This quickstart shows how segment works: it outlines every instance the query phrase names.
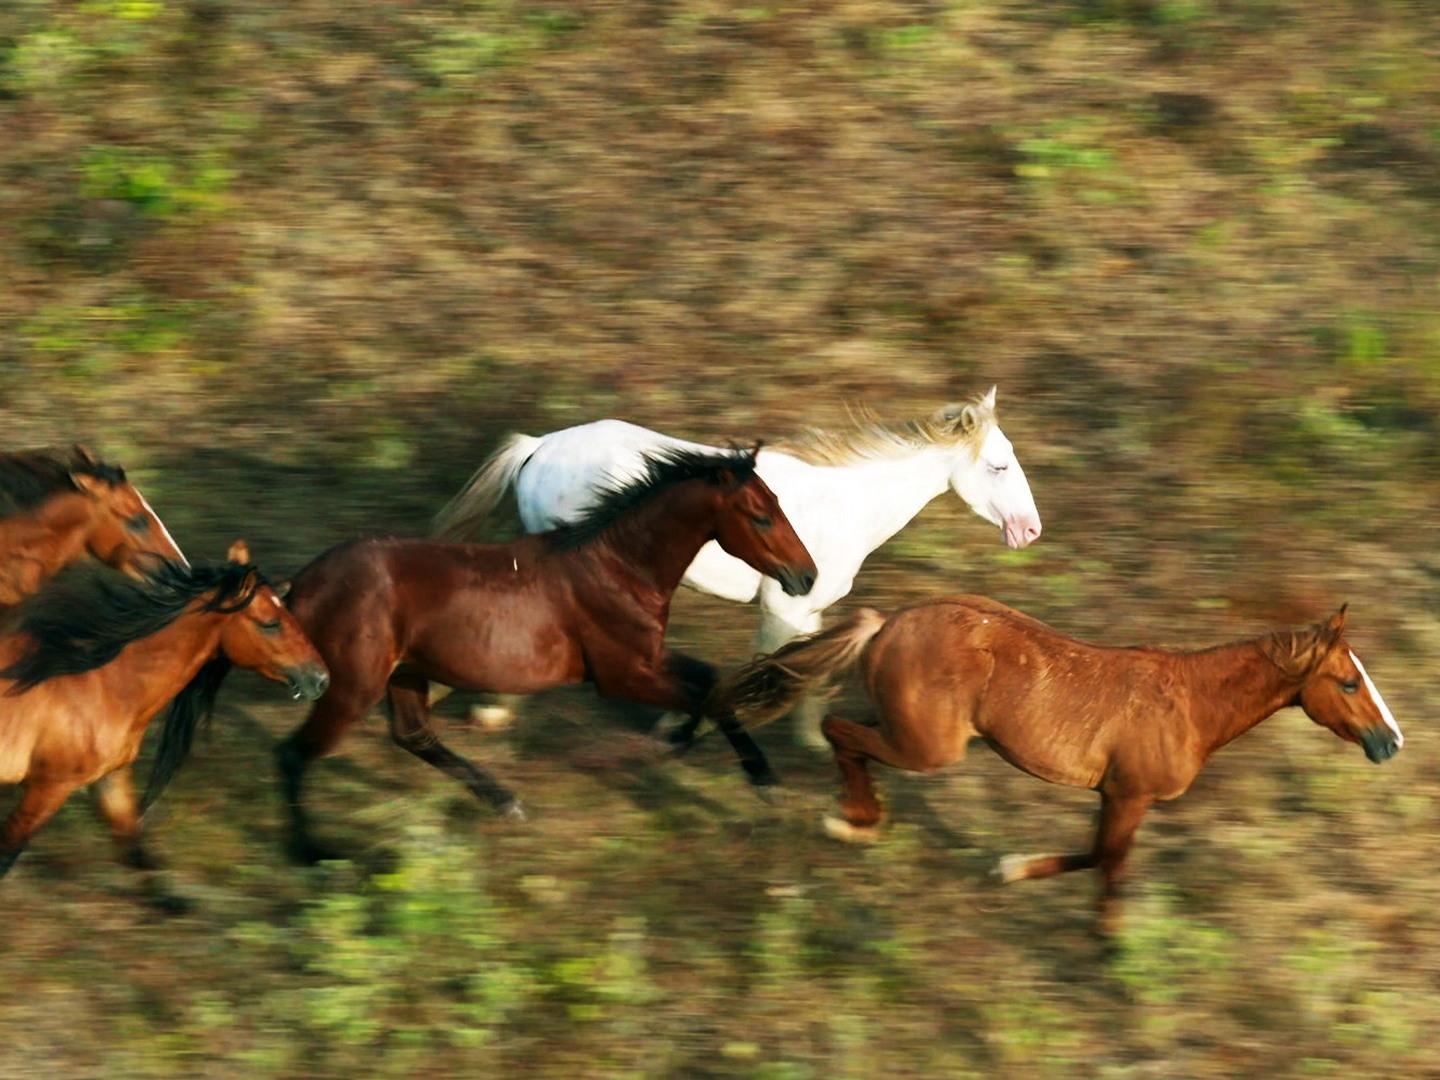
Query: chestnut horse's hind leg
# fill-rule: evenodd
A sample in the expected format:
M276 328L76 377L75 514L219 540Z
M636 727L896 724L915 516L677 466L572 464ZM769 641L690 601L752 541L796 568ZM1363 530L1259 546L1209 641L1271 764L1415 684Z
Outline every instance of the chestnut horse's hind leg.
M822 721L821 732L832 747L845 789L840 819L827 815L823 820L825 831L834 838L853 843L871 843L878 837L877 826L884 815L869 772L868 762L872 759L890 766L916 772L929 772L952 761L941 761L908 753L891 743L879 728L867 726L830 714ZM962 741L959 753L963 756L964 746Z
M1102 794L1101 816L1093 848L1089 853L1055 856L1006 856L996 869L1005 882L1047 877L1076 870L1099 867L1104 877L1099 903L1100 930L1112 934L1118 927L1120 909L1119 896L1126 862L1136 832L1152 801L1149 797L1119 797Z
M0 878L5 875L22 852L33 834L49 820L75 789L75 784L42 784L27 781L20 801L0 829Z
M428 679L411 672L398 672L391 677L388 689L391 736L397 744L422 760L462 782L479 798L490 803L504 816L521 821L525 820L524 810L515 795L489 774L442 744L429 724L428 711Z
M91 786L96 798L96 806L102 818L108 823L124 863L136 869L149 870L160 868L161 863L146 850L142 841L142 825L134 790L131 766L127 765L114 770Z

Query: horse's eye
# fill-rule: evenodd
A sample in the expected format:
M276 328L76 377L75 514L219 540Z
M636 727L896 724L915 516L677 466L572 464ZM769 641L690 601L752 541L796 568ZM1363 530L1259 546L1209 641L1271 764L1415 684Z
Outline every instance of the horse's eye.
M989 464L988 468L991 473L997 475L1004 473L1008 468L1008 463L1001 464Z
M1357 692L1358 688L1358 682L1351 680L1341 680L1340 685L1343 692L1347 694L1353 694Z
M139 534L148 531L150 519L146 513L142 512L134 515L126 520L125 527L128 531Z
M768 515L752 515L751 520L753 524L758 530L763 531L769 530L773 524L773 519Z
M258 628L265 634L277 634L281 630L282 624L281 620L278 619L270 621L257 623Z

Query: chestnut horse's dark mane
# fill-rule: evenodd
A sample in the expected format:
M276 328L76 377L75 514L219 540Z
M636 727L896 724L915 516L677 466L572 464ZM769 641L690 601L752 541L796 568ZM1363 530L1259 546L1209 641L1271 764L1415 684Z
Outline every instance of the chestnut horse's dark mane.
M644 471L636 479L612 485L599 492L595 500L577 520L547 534L552 547L561 550L571 550L591 542L636 508L662 491L682 482L699 479L718 484L727 476L741 484L754 474L756 449L725 451L669 449L643 455Z
M31 643L20 659L0 672L0 678L15 680L8 693L17 695L50 678L90 671L109 663L131 642L147 637L169 626L198 596L214 591L204 610L233 612L247 606L264 579L253 566L233 563L190 567L167 561L159 563L147 579L139 582L106 569L77 573L54 583L18 607L5 629L29 636Z
M113 486L125 483L126 477L123 468L101 462L82 446L48 447L0 453L0 517L31 510L57 493L77 490L71 475L78 473L93 476Z

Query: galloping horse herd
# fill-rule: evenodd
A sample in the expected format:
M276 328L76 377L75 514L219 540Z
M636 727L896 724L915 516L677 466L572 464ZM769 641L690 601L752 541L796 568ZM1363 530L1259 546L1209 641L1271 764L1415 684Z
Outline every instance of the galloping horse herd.
M861 844L877 840L882 813L869 773L870 761L924 773L957 762L976 736L1017 767L1047 781L1091 788L1101 795L1100 825L1091 851L1063 856L1005 856L997 870L1005 882L1099 867L1101 930L1115 928L1122 871L1137 828L1152 802L1181 796L1213 752L1284 706L1296 706L1380 763L1404 745L1399 727L1344 635L1345 608L1317 625L1193 652L1087 645L984 596L929 598L888 617L866 608L822 632L821 613L848 593L865 558L949 487L1018 549L1040 537L1041 523L1020 463L996 422L994 388L986 395L901 425L859 420L851 429L750 449L715 449L609 419L537 437L513 435L438 516L433 538L369 538L344 543L319 556L287 583L270 583L238 540L223 564L193 567L125 472L82 446L0 453L0 781L24 788L0 833L0 876L76 788L91 785L127 861L142 868L155 864L142 842L142 814L182 763L232 664L256 671L314 703L306 720L275 749L294 857L309 863L329 855L312 837L301 796L306 768L383 699L396 743L462 782L500 813L523 821L521 802L490 773L440 743L429 721L431 685L510 695L588 681L601 693L683 714L664 737L676 753L691 746L707 718L729 740L749 781L762 791L777 780L749 729L786 713L833 750L845 790L838 813L823 820L829 836ZM681 583L736 602L760 601L757 658L723 679L704 661L667 649L664 639L672 596ZM858 666L875 713L867 724L821 713L819 691L849 667ZM527 535L503 545L468 542L512 488ZM148 724L166 711L147 792L138 801L130 772Z

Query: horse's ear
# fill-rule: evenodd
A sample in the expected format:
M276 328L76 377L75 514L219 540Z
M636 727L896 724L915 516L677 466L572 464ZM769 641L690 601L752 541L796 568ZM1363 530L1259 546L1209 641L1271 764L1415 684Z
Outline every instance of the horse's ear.
M272 586L273 591L278 600L284 601L291 591L292 583L290 580L286 580Z
M93 465L100 465L99 459L92 449L86 445L79 442L72 444L72 453L77 460L86 464Z
M982 406L988 410L994 410L996 403L997 386L993 385L981 401Z
M1322 633L1330 645L1339 640L1343 632L1346 620L1346 610L1348 606L1348 601L1324 623Z
M74 471L70 473L70 480L77 490L95 498L102 498L108 489L107 483L101 478L85 472Z
M227 557L229 562L245 565L251 564L251 558L247 543L242 539L238 539L228 548Z

